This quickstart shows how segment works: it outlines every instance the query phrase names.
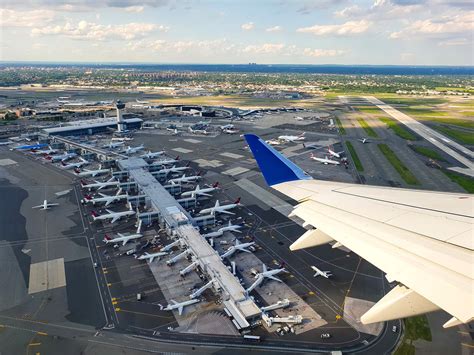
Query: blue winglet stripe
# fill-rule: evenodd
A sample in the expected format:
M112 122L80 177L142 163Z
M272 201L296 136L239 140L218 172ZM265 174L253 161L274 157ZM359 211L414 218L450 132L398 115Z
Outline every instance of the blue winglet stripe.
M273 185L289 181L313 179L299 167L281 154L255 134L245 134L244 136L268 185L272 186Z

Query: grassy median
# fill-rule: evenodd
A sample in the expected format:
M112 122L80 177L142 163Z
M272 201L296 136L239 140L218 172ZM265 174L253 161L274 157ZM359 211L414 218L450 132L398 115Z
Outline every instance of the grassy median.
M409 145L411 149L412 149L416 152L426 157L436 160L445 162L446 160L436 151L426 147L422 146L413 145Z
M456 173L452 171L443 169L443 173L447 176L454 182L458 184L468 192L470 193L474 193L474 178Z
M395 351L394 355L415 355L415 348L413 342L419 339L428 341L432 341L432 337L429 325L427 318L423 315L404 319L405 330L404 337L402 343L399 348Z
M385 144L378 144L378 147L380 150L390 163L400 175L405 182L410 185L419 185L420 183L416 178L391 149Z
M454 139L460 143L470 145L474 145L474 131L469 132L469 131L460 130L443 126L435 126L434 129Z
M403 139L413 141L418 139L415 135L405 128L402 125L387 117L379 117L379 120L386 124L388 127L390 129L398 136Z
M368 136L373 137L378 137L378 135L376 133L363 118L357 118L357 120L362 128L364 129Z
M349 151L357 171L362 172L364 171L362 164L355 150L355 149L351 143L352 142L346 141L346 145Z
M342 123L338 117L335 118L340 134L343 135L347 134L346 133L345 129L342 124Z

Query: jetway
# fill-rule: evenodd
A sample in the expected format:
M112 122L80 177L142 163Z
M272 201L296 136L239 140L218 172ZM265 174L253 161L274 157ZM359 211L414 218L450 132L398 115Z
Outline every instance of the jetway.
M282 308L285 308L289 306L290 305L290 301L287 299L283 299L285 300L280 300L276 303L268 306L262 307L261 308L262 312L266 312Z
M199 297L205 290L213 286L214 280L210 280L210 281L191 294L189 297L192 299Z
M188 273L195 269L199 264L197 260L195 260L189 265L183 269L179 272L182 277L183 275L183 277Z
M191 253L191 250L187 249L186 250L177 255L170 259L166 261L166 264L169 266L173 265L173 264L187 256L187 255Z

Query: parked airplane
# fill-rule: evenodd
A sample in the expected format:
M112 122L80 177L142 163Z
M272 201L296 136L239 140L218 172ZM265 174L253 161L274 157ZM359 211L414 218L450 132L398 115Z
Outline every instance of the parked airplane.
M222 130L230 129L234 129L236 127L232 124L228 124L224 125L221 125L220 128Z
M235 213L227 211L241 205L240 202L240 196L235 202L230 204L224 205L221 206L219 200L217 200L214 207L207 208L200 211L199 212L200 215L209 214L214 215L218 213L222 213L234 215Z
M175 173L183 171L189 169L189 163L188 165L181 167L177 167L174 165L170 168L164 168L157 171L152 172L153 175L161 175L165 174L166 175L170 173Z
M283 135L278 137L278 140L286 142L292 142L292 143L305 140L305 132L303 132L303 133L297 136L289 135Z
M228 129L223 129L222 132L226 134L230 134L231 135L239 133L239 130L235 129L234 129L226 128Z
M370 143L370 141L366 138L361 138L363 139L359 139L357 140L364 144L366 143Z
M110 220L110 223L115 223L115 222L123 217L127 217L135 215L136 212L133 210L131 204L129 210L119 212L115 212L107 209L106 208L107 214L98 215L95 211L92 211L91 214L93 218L94 221L103 220Z
M189 176L185 176L185 174L184 173L181 177L169 179L168 182L171 183L184 183L193 182L198 180L202 178L200 174L202 173L198 173L197 175Z
M321 276L328 279L332 276L332 273L329 271L323 271L318 268L315 266L311 266L311 267L315 272L314 276L313 277Z
M344 153L344 150L339 152L337 152L333 151L329 146L328 149L328 153L332 156L336 157L336 158L340 159L342 154Z
M80 162L72 163L66 163L63 161L61 161L61 165L63 169L76 169L88 164L90 164L90 162L82 158L80 158L81 160Z
M116 194L112 196L101 193L98 194L102 197L97 197L95 198L90 195L85 195L84 199L85 198L86 202L90 202L94 205L96 205L96 203L101 203L105 202L105 207L109 206L112 203L117 202L121 200L126 200L128 196L127 194L120 194L122 191L122 189L119 189Z
M36 150L36 149L31 150L31 153L35 155L49 155L54 154L58 151L54 149L51 149L49 146L49 149L40 150Z
M3 141L5 142L0 142L0 146L4 146L9 145L14 143L15 142L7 141Z
M100 190L106 187L115 186L119 186L120 182L115 179L115 177L111 177L110 179L104 182L101 182L94 180L94 183L87 183L86 181L82 180L81 179L81 184L82 188L86 188L90 190L96 188Z
M169 253L165 251L157 251L159 252L150 253L146 252L138 257L136 258L139 260L147 260L148 263L152 263L156 257L158 260L163 256L168 255Z
M250 287L245 290L247 294L257 287L262 284L265 279L266 278L271 279L275 281L281 282L283 281L274 275L276 275L282 272L288 272L283 268L273 269L269 270L265 264L262 264L262 272L256 274L255 277L256 280L254 282Z
M231 256L238 251L242 251L244 252L251 253L251 251L247 249L245 249L255 244L255 242L240 243L238 239L235 239L235 244L227 249L221 256L220 254L221 259L224 259Z
M333 160L326 158L328 157L322 158L317 157L312 154L310 156L310 159L320 162L326 165L330 164L335 165L340 165L340 162Z
M124 150L121 151L121 153L127 154L127 155L136 153L137 152L144 149L145 148L143 144L142 144L139 146L133 147L129 146Z
M303 147L307 149L318 149L322 147L316 143L302 143Z
M139 233L129 234L130 235L125 235L121 233L117 233L118 237L112 238L105 234L105 236L103 240L105 244L109 244L110 243L114 244L118 243L122 243L122 247L123 246L131 240L133 240L138 239L143 237L143 234Z
M80 177L86 177L90 176L91 177L96 177L94 176L105 174L110 172L110 169L102 169L100 165L99 168L100 169L93 170L89 170L84 168L82 171L79 169L78 168L74 169L75 174Z
M169 300L171 301L171 304L169 304L164 308L160 304L160 310L170 311L173 310L178 309L178 311L179 315L183 315L182 314L184 307L200 302L200 299L193 299L189 300L182 302L179 303L173 300Z
M210 133L207 130L203 129L194 129L191 127L189 127L189 132L193 134L195 134L206 135Z
M46 158L46 159L51 161L52 162L61 161L63 162L76 157L77 155L78 154L71 152L73 153L66 153L58 155L48 155Z
M34 150L41 149L49 146L47 145L49 144L39 143L37 144L32 145L28 145L18 146L11 149L14 150L12 149L18 150Z
M399 283L360 318L363 325L414 316L442 309L453 316L442 326L446 328L474 321L474 305L472 301L472 290L474 286L472 263L474 225L473 196L466 193L457 193L371 186L315 180L301 169L263 141L260 137L246 133L245 138L269 186L299 202L290 215L298 217L316 229L310 229L290 246L290 251L318 246L336 241L358 254L372 264L385 272L388 280Z
M124 141L120 141L112 142L111 140L111 142L101 147L104 148L109 149L113 149L118 148L124 146L125 142Z
M206 188L201 188L198 184L194 190L188 191L181 193L181 197L188 197L205 196L209 196L207 197L213 196L207 193L212 192L219 189L218 185L220 184L217 182L210 187Z
M272 145L280 145L281 143L282 142L276 139L269 139L271 140L267 140L266 143Z
M216 231L201 235L205 238L212 238L221 236L227 231L239 233L241 233L241 231L239 229L243 227L240 225L233 225L230 220L228 224L228 225L225 226L220 228Z
M51 208L49 207L57 206L60 204L56 203L48 203L47 200L44 200L43 204L36 206L31 207L34 209L47 210Z
M141 158L148 159L153 159L160 156L164 154L166 152L162 151L154 152L148 151L148 153L146 153L140 156Z
M166 159L158 161L157 161L152 165L167 165L174 164L178 162L180 158L180 156L175 157L177 158L171 159Z

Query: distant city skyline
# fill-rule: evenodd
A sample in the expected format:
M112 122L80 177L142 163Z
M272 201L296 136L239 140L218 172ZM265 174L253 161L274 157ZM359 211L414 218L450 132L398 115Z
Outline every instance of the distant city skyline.
M461 65L473 65L474 2L470 1L424 0L339 0L249 1L137 0L56 0L15 1L6 0L0 5L1 61L104 62L245 64L250 62L274 64Z

